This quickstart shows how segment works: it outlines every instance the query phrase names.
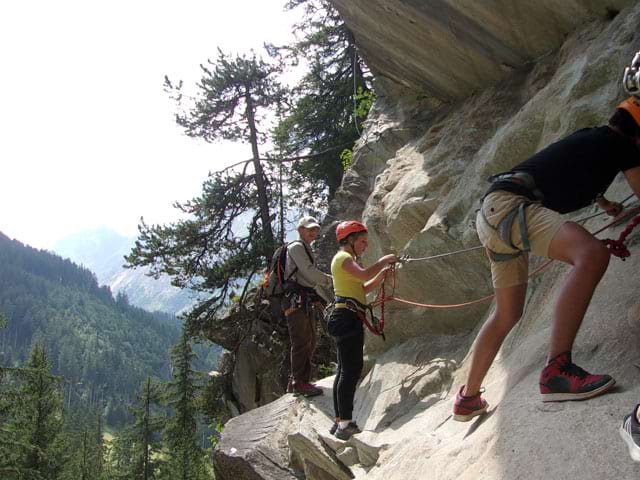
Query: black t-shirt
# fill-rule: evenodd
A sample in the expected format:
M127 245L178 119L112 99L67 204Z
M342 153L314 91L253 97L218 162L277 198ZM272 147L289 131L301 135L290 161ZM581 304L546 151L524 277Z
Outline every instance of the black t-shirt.
M604 193L618 173L640 165L640 151L630 139L618 134L605 125L601 127L582 129L559 141L550 145L515 167L511 171L526 172L533 176L537 187L544 195L543 205L548 208L563 213L571 212L592 204L597 195ZM504 190L519 194L523 194L518 185L508 182L498 182L492 189Z

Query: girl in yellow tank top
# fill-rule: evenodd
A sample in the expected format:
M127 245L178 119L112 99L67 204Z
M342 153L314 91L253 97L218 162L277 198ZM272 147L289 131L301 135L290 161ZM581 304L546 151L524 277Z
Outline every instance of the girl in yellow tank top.
M352 419L353 401L357 384L362 371L363 361L364 331L356 313L346 308L336 307L328 322L328 331L335 338L337 353L337 367L333 390L333 396L335 415L335 422L330 432L340 439L344 440L361 431ZM398 262L398 258L392 254L381 257L378 261L368 268L361 267L355 260L364 253L368 245L367 228L358 221L347 221L339 224L336 229L336 238L341 248L331 261L331 268L337 305L348 298L364 305L366 301L366 293L374 289L385 277L391 264Z

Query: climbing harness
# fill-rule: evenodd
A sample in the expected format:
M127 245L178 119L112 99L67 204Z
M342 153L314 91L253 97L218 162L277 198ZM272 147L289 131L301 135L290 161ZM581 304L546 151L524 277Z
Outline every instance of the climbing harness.
M384 331L385 319L384 320L385 311L384 307L385 295L385 278L378 293L375 301L365 305L354 299L349 297L336 296L334 302L329 306L330 310L325 310L330 314L335 308L343 308L351 311L355 313L360 321L365 325L370 332L376 336L380 336L386 342ZM395 265L391 265L389 277L392 277L392 294L395 290L396 274ZM372 309L379 305L381 308L380 318L376 317Z
M344 308L355 313L360 321L365 325L370 332L376 336L380 336L383 340L387 340L384 334L384 320L379 320L374 314L372 305L365 305L350 297L343 297L337 296L333 305L334 309Z
M495 227L489 222L481 207L480 211L482 220L491 228L497 232L499 238L508 246L517 251L514 253L499 253L492 250L487 247L486 250L490 258L495 262L499 262L511 260L518 257L531 250L526 221L525 209L534 202L525 201L516 206L505 215ZM521 249L514 245L511 239L511 232L512 226L516 218L517 215L522 243Z
M512 248L516 252L512 253L498 253L486 247L487 255L495 262L499 262L511 260L518 257L531 250L526 219L525 209L533 203L542 201L545 197L540 190L536 186L534 178L526 172L516 172L503 173L491 176L488 180L491 182L491 186L481 200L480 215L482 219L489 227L495 231L504 244ZM500 184L506 182L517 185L522 191L532 201L523 201L509 211L499 222L496 226L492 225L487 218L483 211L482 204L487 195L500 189ZM515 246L511 240L511 228L517 216L522 244L522 249Z
M488 194L500 189L500 182L507 182L518 185L531 200L536 201L540 201L544 200L544 196L541 190L539 190L532 175L526 172L520 171L511 171L489 176L488 181L492 184L481 200L482 201Z

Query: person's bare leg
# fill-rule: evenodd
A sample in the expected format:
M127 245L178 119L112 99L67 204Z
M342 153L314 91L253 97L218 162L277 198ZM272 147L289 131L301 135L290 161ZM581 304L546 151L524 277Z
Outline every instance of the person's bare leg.
M482 327L474 343L471 364L463 395L470 396L477 394L486 375L506 336L521 317L526 296L527 283L510 287L495 289L496 301L496 309Z
M555 308L552 329L548 361L562 353L570 351L591 299L594 291L607 268L610 256L606 246L583 228L575 223L567 223L561 227L554 237L549 248L549 257L572 265L572 269L561 288Z

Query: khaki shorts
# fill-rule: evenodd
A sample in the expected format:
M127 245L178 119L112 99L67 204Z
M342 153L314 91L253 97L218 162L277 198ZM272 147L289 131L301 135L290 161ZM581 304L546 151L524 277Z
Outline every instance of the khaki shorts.
M556 233L567 222L559 213L544 207L539 203L534 203L525 208L525 216L529 240L532 253L539 256L547 257L550 244ZM491 261L492 282L495 288L503 288L527 283L528 277L528 254L524 253L520 256L510 260L498 262ZM523 196L504 191L495 191L486 196L481 207L487 221L493 226L497 226L502 218L521 203L530 200ZM502 241L495 230L491 228L478 212L476 220L476 227L482 245L497 253L513 253L517 251ZM518 217L516 216L511 228L511 241L518 249L522 247Z

